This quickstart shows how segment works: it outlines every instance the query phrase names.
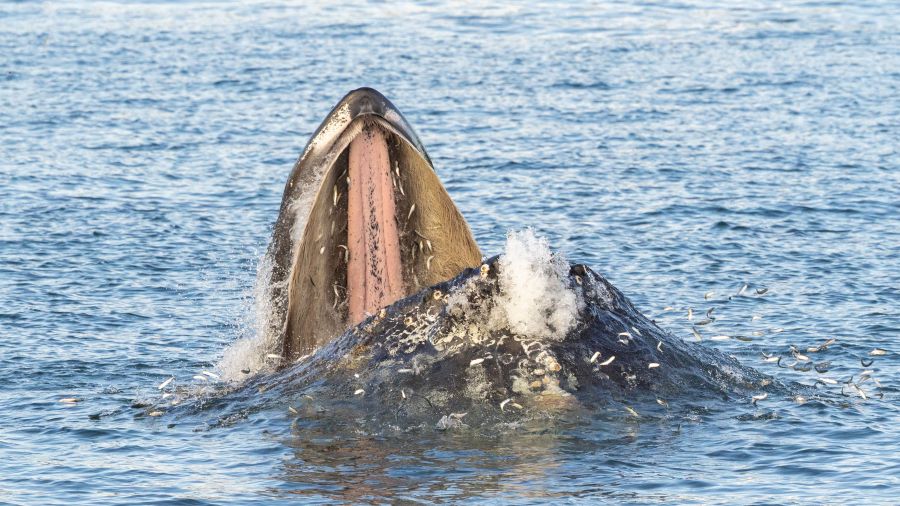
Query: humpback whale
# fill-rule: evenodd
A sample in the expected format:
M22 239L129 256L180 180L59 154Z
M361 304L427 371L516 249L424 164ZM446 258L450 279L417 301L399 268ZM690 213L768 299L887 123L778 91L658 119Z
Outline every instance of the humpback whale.
M383 307L424 288L453 277L465 268L479 265L482 257L468 226L437 177L427 152L403 116L389 100L371 88L353 90L340 100L312 136L292 170L285 187L280 210L266 255L273 263L269 283L274 310L269 330L279 336L283 356L289 360L306 354Z
M623 293L586 265L571 264L528 231L509 235L505 254L484 259L464 219L439 180L422 143L394 105L374 89L362 88L345 95L316 130L290 174L265 259L272 265L267 286L273 309L268 328L281 348L281 367L273 373L252 378L244 386L250 392L266 392L279 402L289 399L317 412L353 412L338 419L400 420L446 428L505 420L517 416L613 403L624 403L629 416L640 416L632 406L641 399L650 400L637 409L668 409L668 399L689 395L692 401L707 396L717 398L776 390L778 383L714 349L683 341L640 313Z

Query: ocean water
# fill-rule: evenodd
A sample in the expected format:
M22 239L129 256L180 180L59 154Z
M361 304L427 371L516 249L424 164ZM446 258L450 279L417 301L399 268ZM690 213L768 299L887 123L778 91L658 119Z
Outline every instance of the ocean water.
M657 2L567 3L354 3L326 7L249 2L0 3L0 504L249 504L259 502L395 502L787 504L894 504L900 492L900 35L900 6L895 2ZM141 406L159 397L158 385L173 375L178 383L203 388L193 376L215 368L238 339L253 339L257 318L253 287L288 173L312 131L344 93L359 86L373 86L394 101L419 134L485 254L502 253L508 231L530 227L570 260L585 263L602 273L650 317L685 340L711 307L716 321L698 328L702 334L746 337L703 342L792 387L804 397L736 398L665 417L611 418L599 415L594 423L501 433L417 431L402 437L298 427L284 405L234 414L215 401L182 415L149 416ZM802 371L764 360L764 353L789 354L791 344L830 370ZM834 338L827 351L804 351Z

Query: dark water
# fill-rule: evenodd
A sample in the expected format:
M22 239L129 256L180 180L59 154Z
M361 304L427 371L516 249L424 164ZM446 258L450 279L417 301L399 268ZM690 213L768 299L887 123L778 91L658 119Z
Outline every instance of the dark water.
M898 392L900 303L900 9L895 2L739 4L651 2L634 3L510 5L372 4L315 8L262 3L188 4L152 3L2 4L0 16L0 502L29 504L246 503L276 500L411 501L749 503L893 503L900 488ZM284 407L260 409L212 426L225 412L215 403L188 415L151 417L131 404L158 396L157 385L173 374L186 385L200 370L212 370L230 343L253 334L252 286L288 172L312 130L346 90L371 85L390 97L416 128L485 253L501 253L507 230L531 226L571 259L596 267L658 323L686 338L711 306L717 319L700 333L752 337L752 341L703 341L788 384L834 378L805 402L787 394L752 403L748 397L644 420L598 416L595 423L498 434L420 432L403 438L298 426ZM831 363L828 373L796 371L763 361L761 353L801 351L832 338L838 340L813 358ZM871 369L861 387L867 398L841 384ZM729 298L747 282L749 296Z

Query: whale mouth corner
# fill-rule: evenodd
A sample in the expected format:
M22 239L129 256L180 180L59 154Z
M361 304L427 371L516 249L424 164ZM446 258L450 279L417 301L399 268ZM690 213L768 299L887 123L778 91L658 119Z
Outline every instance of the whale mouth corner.
M401 114L382 94L370 88L360 88L347 94L319 126L292 171L285 188L280 212L267 253L273 265L269 286L277 315L269 325L269 331L279 333L283 356L289 360L315 349L385 306L433 284L450 279L465 268L480 265L481 254L465 220L442 185L421 142Z

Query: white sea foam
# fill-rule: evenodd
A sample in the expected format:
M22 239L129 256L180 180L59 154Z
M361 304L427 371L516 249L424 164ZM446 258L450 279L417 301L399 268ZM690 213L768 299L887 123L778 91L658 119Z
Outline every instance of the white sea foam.
M508 232L505 250L499 261L499 272L500 294L495 307L504 314L492 317L502 316L512 332L535 338L562 339L576 323L579 308L584 304L567 284L569 265L560 254L552 255L547 239L536 236L532 229Z

